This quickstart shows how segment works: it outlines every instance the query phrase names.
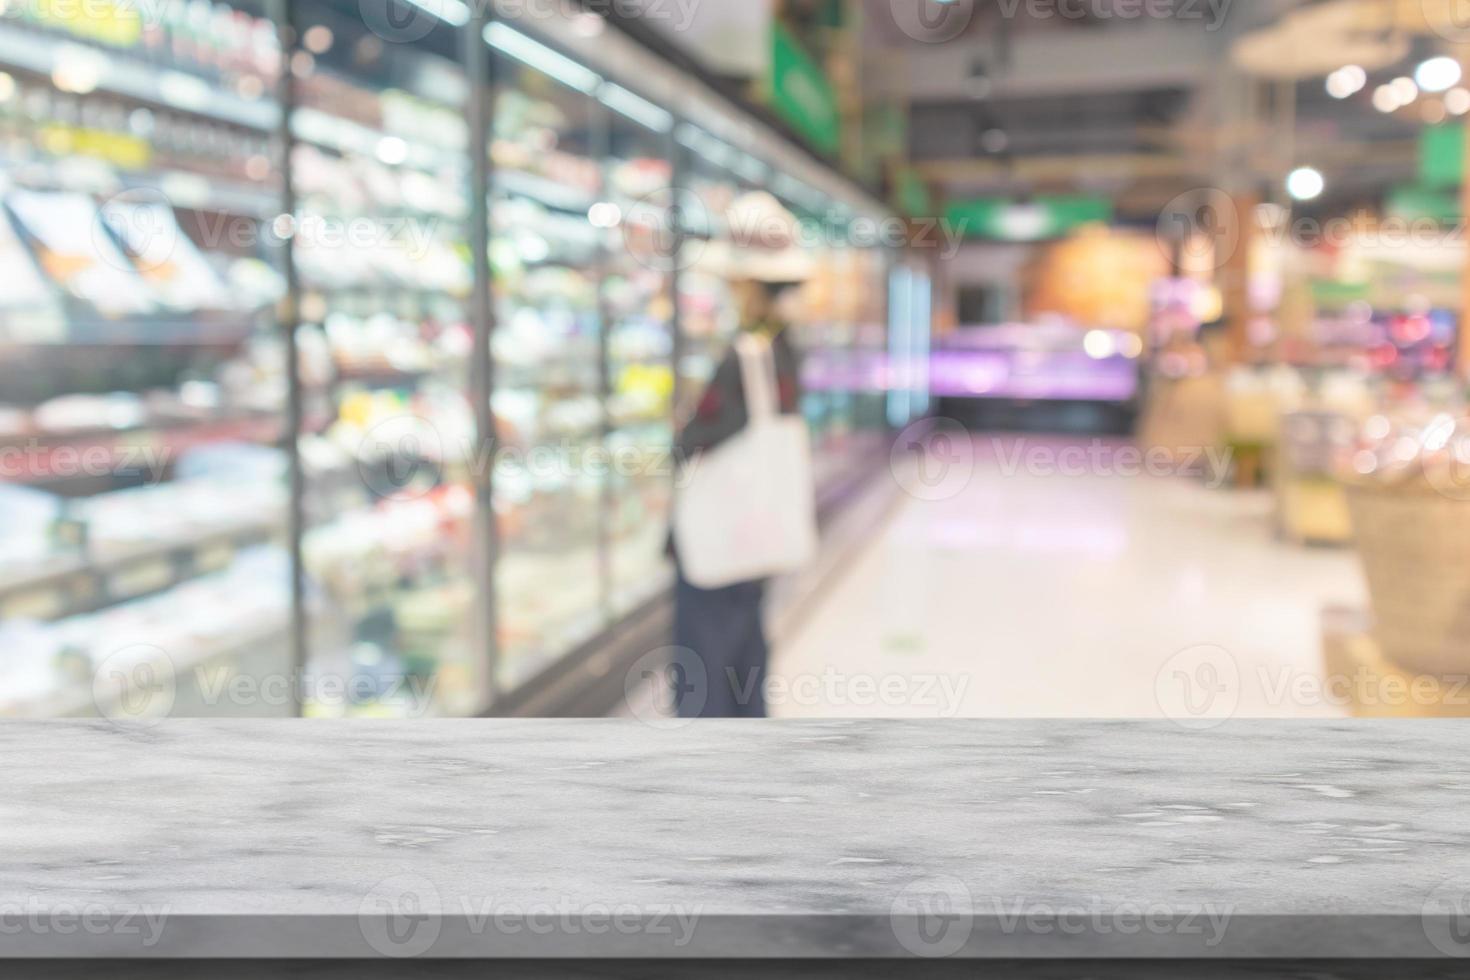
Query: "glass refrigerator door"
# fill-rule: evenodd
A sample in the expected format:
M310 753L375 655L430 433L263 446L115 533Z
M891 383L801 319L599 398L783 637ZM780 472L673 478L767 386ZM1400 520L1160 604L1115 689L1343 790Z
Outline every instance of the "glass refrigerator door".
M602 235L591 219L603 189L601 146L605 143L603 106L593 97L601 82L595 75L499 22L487 36L506 56L499 59L492 141L491 260L495 273L496 324L493 340L496 453L493 488L500 549L496 561L499 655L496 684L511 690L599 632L608 623L603 588L605 569L601 521L607 484L605 470L596 464L607 428L603 392Z
M593 218L604 229L606 276L603 286L603 312L607 324L608 482L607 546L609 550L611 615L625 615L672 585L672 564L666 553L675 476L673 465L673 352L671 115L617 86L606 85L602 99L615 110L609 114L609 156L605 164L606 190Z
M283 359L271 312L285 289L272 221L280 211L281 183L273 164L279 55L276 32L258 5L179 0L142 12L134 5L15 4L0 22L0 378L0 715L287 714L292 702L232 697L225 681L236 675L285 677L291 666Z
M741 317L730 286L737 277L741 248L736 244L730 225L730 211L744 193L762 188L770 174L767 167L749 155L686 123L675 132L683 162L678 200L686 237L679 258L678 303L682 342L677 370L679 395L675 414L681 425L691 417L707 385L739 329Z
M444 23L414 43L386 43L358 17L334 17L324 4L296 6L301 47L290 59L299 101L292 115L294 184L298 195L294 252L301 293L299 347L304 392L301 449L307 480L303 558L308 576L311 646L306 711L314 716L468 714L483 708L488 685L475 562L475 466L480 464L469 378L473 341L467 306L473 282L467 234L470 173L466 113L468 81L457 59L459 37Z

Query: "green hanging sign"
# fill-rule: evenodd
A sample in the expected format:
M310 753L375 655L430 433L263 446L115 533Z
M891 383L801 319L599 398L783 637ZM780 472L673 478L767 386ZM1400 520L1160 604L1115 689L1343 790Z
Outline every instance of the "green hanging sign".
M1384 206L1389 215L1402 221L1432 220L1441 224L1452 225L1460 221L1462 214L1462 205L1459 194L1453 189L1412 185L1403 185L1390 189Z
M772 23L772 47L766 93L772 107L780 116L817 148L829 154L836 154L841 148L841 116L836 94L824 71L788 29L779 23Z
M1446 187L1459 185L1464 179L1467 135L1465 124L1452 124L1425 128L1421 133L1419 147L1420 183L1427 187Z
M928 186L916 170L911 167L904 167L897 171L893 194L894 202L899 209L908 216L917 218L930 217L935 214L933 197Z
M1100 197L1077 196L1073 197L1039 197L1026 202L999 198L982 198L952 202L945 213L948 223L967 237L1008 241L1037 241L1059 237L1083 225L1111 222L1114 212L1112 200Z

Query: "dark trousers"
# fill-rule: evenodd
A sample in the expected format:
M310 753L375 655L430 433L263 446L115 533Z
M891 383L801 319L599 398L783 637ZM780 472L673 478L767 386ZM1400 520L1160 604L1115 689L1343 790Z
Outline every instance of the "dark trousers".
M676 591L675 645L692 652L693 658L683 654L685 677L677 681L675 693L680 718L762 718L767 715L764 688L767 672L768 650L762 619L765 582L743 583L715 590L704 590L691 585L680 575Z

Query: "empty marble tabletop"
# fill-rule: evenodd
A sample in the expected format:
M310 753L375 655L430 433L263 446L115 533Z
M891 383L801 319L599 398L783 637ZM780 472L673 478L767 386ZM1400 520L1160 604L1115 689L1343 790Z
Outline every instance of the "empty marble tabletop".
M1444 957L1470 954L1470 722L1233 722L1211 731L1133 722L707 722L667 731L632 721L177 721L137 728L103 721L0 724L0 956L543 957Z

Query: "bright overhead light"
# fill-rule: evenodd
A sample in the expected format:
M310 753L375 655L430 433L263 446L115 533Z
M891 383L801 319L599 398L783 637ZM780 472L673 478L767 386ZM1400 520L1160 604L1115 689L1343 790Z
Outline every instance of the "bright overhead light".
M1445 107L1452 114L1457 116L1464 115L1470 111L1470 91L1462 87L1455 87L1445 94Z
M1293 199L1300 201L1309 201L1320 197L1325 189L1325 179L1319 170L1309 167L1302 167L1293 171L1287 178L1286 187L1289 194Z
M1102 330L1091 330L1084 336L1084 348L1088 356L1096 360L1105 360L1114 356L1118 353L1118 346L1112 334Z
M666 110L614 83L608 82L603 85L599 92L599 98L607 106L650 129L660 132L670 132L674 124L674 117Z
M1457 85L1462 77L1462 69L1457 60L1446 56L1440 56L1426 60L1416 68L1415 77L1419 88L1428 92L1443 92Z
M1385 84L1378 87L1375 91L1373 97L1373 105L1379 111L1385 113L1393 113L1402 107L1398 97L1391 85Z
M1401 106L1405 106L1413 102L1420 94L1417 84L1410 78L1402 76L1393 80L1390 85Z
M588 220L594 227L608 229L617 227L622 221L622 212L617 204L609 202L598 202L589 209Z
M1010 146L1010 139L1007 133L1002 129L994 128L985 131L982 135L980 140L982 148L987 152L992 154L1004 152Z
M409 153L409 147L405 140L398 137L388 136L379 140L376 149L376 155L382 163L392 166L401 165L407 161Z
M490 45L530 67L588 95L595 95L603 82L600 76L573 60L496 20L484 30L484 38Z
M1333 97L1339 99L1346 99L1359 92L1367 85L1367 72L1359 66L1351 65L1341 68L1329 75L1326 85L1327 92Z

